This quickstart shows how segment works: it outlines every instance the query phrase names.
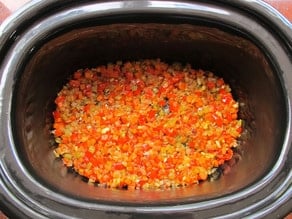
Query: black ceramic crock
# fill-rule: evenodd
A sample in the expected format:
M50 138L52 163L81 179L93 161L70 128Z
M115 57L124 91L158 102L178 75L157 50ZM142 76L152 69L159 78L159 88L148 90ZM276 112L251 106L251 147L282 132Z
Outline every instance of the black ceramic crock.
M32 1L5 21L0 28L0 93L0 208L12 218L212 218L280 218L291 211L292 182L291 118L292 60L292 25L267 4L257 0L218 1L95 1L52 0L48 1ZM193 67L211 71L222 77L231 85L233 94L240 105L239 115L244 122L244 133L239 142L237 156L218 180L205 182L189 187L155 191L106 189L87 184L82 178L66 168L53 156L54 141L50 133L52 126L52 113L57 93L75 70L121 60L138 60L144 58L159 58L164 61L190 63Z

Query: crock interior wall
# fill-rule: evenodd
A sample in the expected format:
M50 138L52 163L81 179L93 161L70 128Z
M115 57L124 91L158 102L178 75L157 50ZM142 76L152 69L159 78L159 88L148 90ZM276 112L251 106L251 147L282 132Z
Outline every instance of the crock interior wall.
M145 202L153 203L183 201L193 201L213 198L239 190L254 182L268 171L275 161L282 146L282 140L285 121L285 102L280 82L275 72L273 72L264 55L249 42L246 47L240 46L244 40L239 37L230 35L230 39L223 38L225 33L219 34L218 30L211 28L205 28L203 32L199 27L193 27L193 33L201 36L190 40L180 36L160 36L155 34L161 34L160 27L155 31L152 27L152 37L148 38L149 32L131 35L113 34L114 28L108 27L104 29L104 37L97 31L102 27L93 27L76 30L62 35L45 43L30 59L25 65L24 71L18 74L14 97L13 116L13 129L17 148L24 167L28 169L30 174L41 182L58 192L73 196L92 200L119 201L138 204ZM240 148L243 157L231 170L228 174L222 176L217 182L205 182L201 184L175 190L157 191L129 191L105 189L87 185L80 177L66 169L60 160L55 159L52 151L54 143L50 134L50 130L52 126L52 112L55 108L54 101L58 92L66 82L70 74L80 68L93 67L118 60L138 60L144 58L159 58L164 61L176 61L191 63L193 67L211 71L225 79L232 87L234 95L242 105L240 109L240 115L245 122L245 128L249 133L241 143ZM177 26L177 32L185 30ZM249 50L249 45L254 51Z

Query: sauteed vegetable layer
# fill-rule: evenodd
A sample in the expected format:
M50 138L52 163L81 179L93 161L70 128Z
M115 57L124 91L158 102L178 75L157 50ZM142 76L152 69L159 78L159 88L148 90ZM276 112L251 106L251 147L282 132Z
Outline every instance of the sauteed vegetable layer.
M190 65L184 65L176 63L170 65L157 59L126 62L111 63L90 69L77 70L59 93L55 101L56 109L53 113L54 120L53 131L58 147L54 150L56 157L61 157L65 165L73 168L76 172L101 186L116 188L133 189L165 188L190 185L206 179L214 170L226 161L231 159L233 152L232 148L237 146L237 139L241 133L241 121L238 117L238 103L233 99L230 87L220 78L210 72L192 69Z

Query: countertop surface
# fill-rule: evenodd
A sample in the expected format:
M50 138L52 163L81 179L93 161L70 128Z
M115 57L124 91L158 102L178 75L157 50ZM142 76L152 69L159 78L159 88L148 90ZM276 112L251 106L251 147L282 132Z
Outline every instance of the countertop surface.
M18 9L31 0L0 0L0 24L11 14ZM283 15L292 23L292 0L263 0L266 2L276 9L277 10ZM0 219L7 219L7 218L0 210ZM291 213L284 219L292 219L292 213Z

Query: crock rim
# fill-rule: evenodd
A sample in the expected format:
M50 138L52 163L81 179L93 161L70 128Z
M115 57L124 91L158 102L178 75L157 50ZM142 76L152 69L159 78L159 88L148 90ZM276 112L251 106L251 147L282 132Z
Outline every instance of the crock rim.
M260 9L261 13L256 15L257 19L260 21L268 19L269 25L271 20L272 23L271 27L273 31L277 31L277 35L279 39L285 41L285 45L291 56L291 52L292 36L286 33L291 33L291 25L286 23L288 21L283 17L276 11L272 9L266 4L264 2L256 1L244 1L240 0L236 4L234 0L226 3L221 0L217 4L222 4L224 3L229 4L234 7L241 7L245 8L245 13L251 13L255 16L255 11L260 10L255 7L251 3L255 3L257 7L263 7ZM31 19L33 19L32 12L38 13L35 10L44 9L48 6L51 6L51 8L72 3L74 1L68 1L60 3L60 1L33 1L17 12L8 19L0 28L0 33L4 33L3 35L1 34L0 41L1 43L1 39L5 41L10 41L10 45L6 46L8 51L11 44L18 40L17 35L13 29L12 31L13 25L17 24L21 25L24 23L28 24ZM285 182L289 184L292 176L291 170L289 175ZM144 211L148 213L148 210L155 211L152 207L151 209L145 208ZM187 206L184 208L180 209L181 211L188 210ZM173 207L172 209L164 209L168 211L173 211ZM161 209L157 209L157 213L161 211ZM275 17L270 17L271 14L275 15ZM193 4L193 2L186 2L189 4ZM22 28L29 28L30 25L27 26ZM28 19L26 16L32 17ZM26 17L26 19L22 20L21 19ZM289 192L291 198L291 191ZM286 155L288 157L288 151ZM86 2L91 2L89 1L83 1Z

